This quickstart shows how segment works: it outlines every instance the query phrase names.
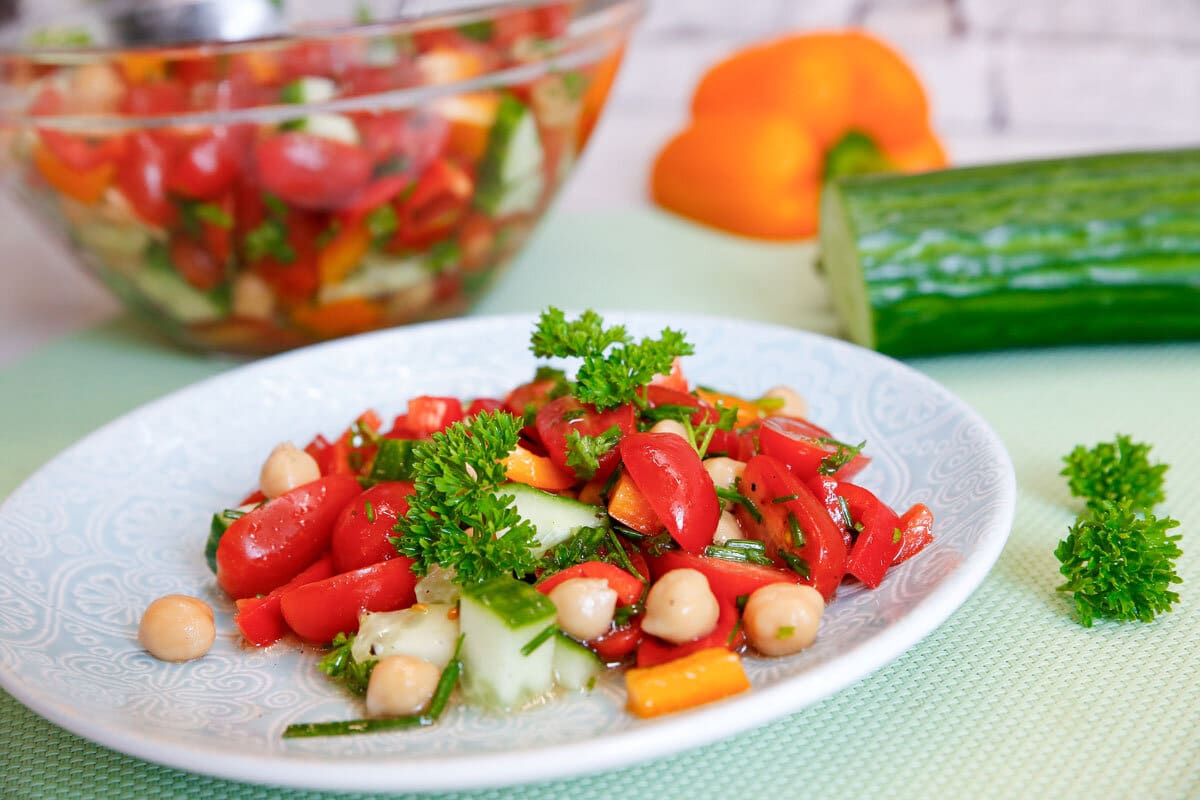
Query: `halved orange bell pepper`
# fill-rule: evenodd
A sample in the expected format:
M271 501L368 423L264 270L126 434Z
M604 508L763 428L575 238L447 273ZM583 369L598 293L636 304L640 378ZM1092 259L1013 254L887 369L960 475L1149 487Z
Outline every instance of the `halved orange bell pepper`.
M503 461L507 478L511 481L522 483L545 491L556 492L570 488L577 482L574 474L558 467L550 458L538 455L518 445Z
M45 144L38 143L34 149L33 162L40 175L56 190L86 205L96 204L113 179L115 168L113 164L106 163L87 169L74 169L57 158Z
M773 239L801 238L816 233L819 191L824 180L848 174L885 171L919 171L946 166L946 155L930 126L928 100L918 78L898 52L866 33L851 31L795 35L748 48L715 65L702 78L693 97L691 125L667 143L654 165L651 194L662 207L705 224L744 235Z

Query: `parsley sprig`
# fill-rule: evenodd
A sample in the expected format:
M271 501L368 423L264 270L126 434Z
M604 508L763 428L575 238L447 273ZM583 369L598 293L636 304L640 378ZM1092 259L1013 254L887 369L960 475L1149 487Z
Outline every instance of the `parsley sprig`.
M1150 509L1165 499L1163 487L1167 464L1150 464L1149 457L1150 445L1134 442L1129 436L1118 434L1114 442L1100 443L1090 449L1082 445L1077 446L1063 459L1066 465L1060 474L1067 477L1070 490L1074 496L1085 498L1089 505L1097 505L1105 500L1115 503L1127 498L1135 509Z
M538 563L531 550L535 541L535 530L529 521L521 518L513 505L514 498L499 489L506 479L503 460L517 445L521 421L507 412L480 413L469 420L456 423L417 445L414 455L414 493L409 499L410 512L394 528L400 535L391 539L400 553L414 559L413 572L424 576L433 565L454 569L459 583L468 584L503 575L521 576L532 572Z
M338 633L330 645L328 651L320 660L318 666L319 670L331 678L341 681L353 694L362 696L366 693L371 673L378 659L369 659L360 663L354 657L352 651L355 638L353 634Z
M622 432L619 426L614 425L605 431L595 436L584 435L576 429L571 430L566 434L567 463L574 471L577 478L589 481L597 472L601 458L620 442Z
M531 349L536 357L578 358L582 360L575 377L574 395L582 402L603 410L630 403L645 407L646 401L638 392L657 375L669 372L676 357L692 354L693 348L681 332L664 327L658 339L646 337L636 342L623 325L606 326L602 317L594 311L584 311L577 320L567 320L562 310L551 307L541 314L531 338Z

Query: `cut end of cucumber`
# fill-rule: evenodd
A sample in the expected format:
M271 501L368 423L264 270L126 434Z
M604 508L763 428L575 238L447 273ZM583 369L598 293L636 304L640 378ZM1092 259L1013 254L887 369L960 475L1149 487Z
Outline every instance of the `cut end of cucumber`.
M509 577L502 577L466 589L461 601L459 621L464 635L462 654L463 667L462 688L469 703L498 710L512 710L537 700L554 688L555 636L545 636L548 627L554 623L557 612L552 602L530 585Z
M877 347L871 307L850 217L839 182L835 181L827 185L822 194L820 217L820 262L829 285L836 310L847 329L847 335L853 342L872 349Z

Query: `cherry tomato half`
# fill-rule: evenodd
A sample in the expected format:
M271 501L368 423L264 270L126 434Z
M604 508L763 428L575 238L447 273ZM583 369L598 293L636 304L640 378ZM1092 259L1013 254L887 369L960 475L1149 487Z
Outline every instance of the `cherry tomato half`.
M803 480L818 474L823 460L837 452L837 447L829 432L805 420L776 415L763 421L758 433L761 452L780 460ZM859 453L833 474L840 480L849 480L866 467L870 460L868 456Z
M314 643L328 643L339 633L357 632L360 613L364 611L394 611L411 606L415 600L416 577L411 570L412 561L403 556L285 591L281 599L281 611L289 627L304 640Z
M255 151L258 175L264 189L289 204L302 208L317 210L335 210L351 203L366 186L372 173L370 156L361 148L328 138L292 131L258 141Z
M549 456L557 466L574 474L574 469L567 462L567 436L573 429L581 435L596 436L616 425L624 437L637 432L636 415L632 406L622 406L600 412L593 407L581 403L572 396L567 395L551 401L538 410L535 423L538 435ZM614 447L600 457L596 477L608 477L619 463L618 449Z
M396 481L380 483L365 491L343 509L335 525L331 543L333 564L335 572L345 572L378 563L398 556L390 540L393 535L392 528L408 511L407 497L415 491L412 483Z
M625 435L618 446L622 463L626 471L672 537L687 552L698 552L711 543L721 511L712 478L704 467L696 451L687 440L675 434L643 432Z

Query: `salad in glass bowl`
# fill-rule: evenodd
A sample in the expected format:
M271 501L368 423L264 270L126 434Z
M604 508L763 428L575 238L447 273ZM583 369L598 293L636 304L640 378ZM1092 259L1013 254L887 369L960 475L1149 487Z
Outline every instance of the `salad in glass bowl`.
M390 425L368 410L334 440L317 435L301 449L285 442L264 458L259 487L234 507L214 513L206 551L218 585L236 605L234 622L248 647L293 640L326 648L319 668L364 698L365 718L293 724L285 736L331 735L430 725L438 719L458 685L465 703L493 710L512 711L561 691L589 691L605 669L624 667L629 711L646 718L706 703L751 688L740 661L743 650L765 658L795 654L815 642L825 607L846 579L876 589L893 567L916 555L932 540L933 513L920 502L901 512L855 480L870 460L862 443L841 442L810 419L804 399L787 387L771 387L752 400L689 384L679 361L693 350L683 333L669 329L638 341L590 311L573 320L552 308L540 316L530 341L535 356L576 362L573 376L550 363L500 398L413 397ZM140 640L149 652L167 661L203 656L214 639L212 610L200 600L175 595L154 602L143 617Z
M579 2L496 3L440 15L336 22L278 17L271 36L211 43L180 41L128 44L120 36L132 26L89 14L31 30L0 54L0 146L6 153L8 183L34 214L66 239L81 261L130 307L161 324L176 340L199 348L250 354L267 353L370 329L455 315L468 309L522 245L569 172L595 125L620 61L625 40L643 8L640 0L583 0Z

